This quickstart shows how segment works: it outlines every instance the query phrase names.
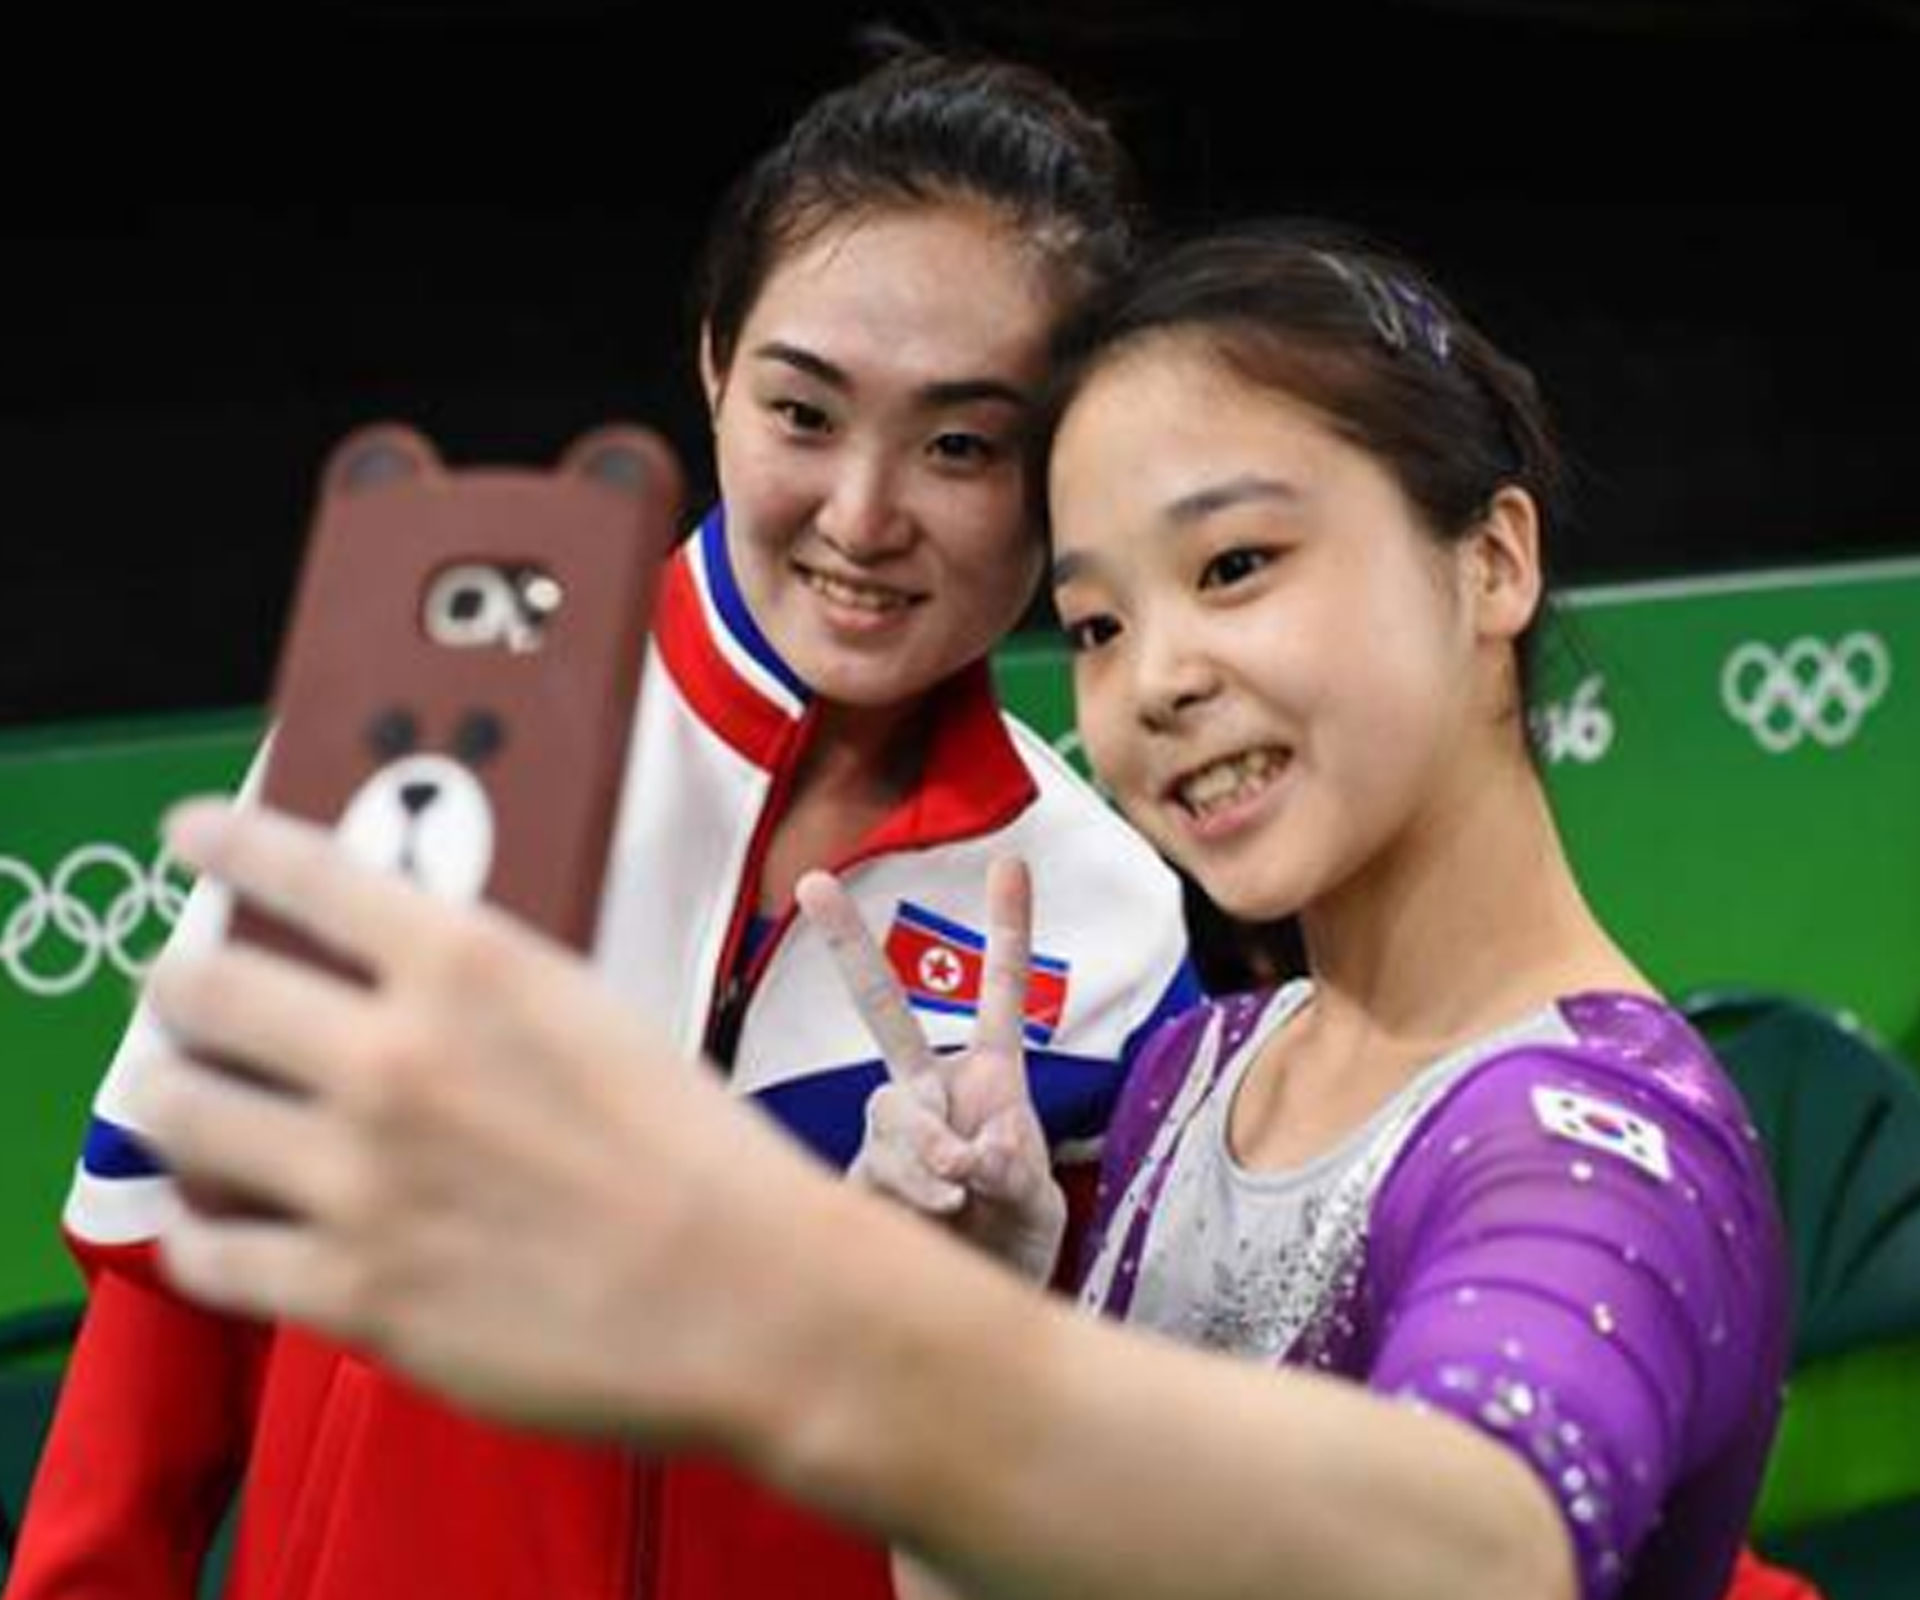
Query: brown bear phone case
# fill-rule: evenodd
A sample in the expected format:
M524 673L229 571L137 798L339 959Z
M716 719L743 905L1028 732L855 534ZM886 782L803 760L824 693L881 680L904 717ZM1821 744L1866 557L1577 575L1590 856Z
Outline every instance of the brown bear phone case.
M606 426L578 439L552 471L492 467L448 469L418 432L385 423L350 434L329 457L278 670L262 801L333 828L349 852L454 900L486 898L581 950L591 945L610 827L621 786L657 578L675 536L682 487L673 453L654 433L631 426ZM242 907L233 932L286 947L288 935Z
M505 468L448 469L421 434L385 423L351 433L329 456L279 663L259 797L264 804L328 826L351 854L453 900L488 900L582 951L591 946L659 574L676 536L682 485L674 453L652 432L612 425L578 439L552 471ZM235 905L228 934L357 977L340 960L244 900ZM183 1178L182 1199L206 1213L258 1212L249 1196ZM245 1076L244 1061L219 1064Z

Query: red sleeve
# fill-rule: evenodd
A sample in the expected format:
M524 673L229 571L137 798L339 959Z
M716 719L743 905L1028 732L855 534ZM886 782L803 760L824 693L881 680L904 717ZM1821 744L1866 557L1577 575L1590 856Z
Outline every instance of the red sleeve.
M193 1600L202 1561L231 1498L245 1460L268 1334L264 1327L205 1312L123 1271L95 1271L87 1307L31 1491L7 1591L8 1600Z

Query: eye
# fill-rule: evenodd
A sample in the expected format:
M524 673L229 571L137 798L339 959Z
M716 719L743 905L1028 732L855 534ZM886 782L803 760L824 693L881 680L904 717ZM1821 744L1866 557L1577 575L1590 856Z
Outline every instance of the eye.
M1200 588L1227 587L1242 582L1270 564L1273 559L1272 552L1253 548L1235 547L1224 551L1210 559L1202 570Z
M781 420L787 432L797 435L819 435L831 431L832 419L823 408L799 399L786 398L773 401L769 407Z
M949 431L937 435L929 445L930 452L943 462L959 465L984 464L998 459L1002 451L997 442L983 435L961 431Z
M467 766L479 766L498 751L505 739L504 725L496 715L483 709L465 713L456 727L453 739L453 753Z
M390 760L406 754L416 747L418 735L417 724L409 713L399 708L390 708L376 715L366 728L364 738L368 748L381 760Z
M1062 629L1070 652L1077 654L1089 652L1111 641L1121 630L1117 620L1107 615L1095 615L1062 623Z

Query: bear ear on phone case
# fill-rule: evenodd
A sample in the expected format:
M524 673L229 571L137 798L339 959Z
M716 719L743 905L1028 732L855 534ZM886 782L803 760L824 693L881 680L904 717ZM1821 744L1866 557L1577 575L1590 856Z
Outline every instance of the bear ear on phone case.
M261 790L263 802L333 828L351 853L453 899L492 901L578 949L590 946L659 574L678 533L683 485L675 455L658 435L634 424L607 424L576 439L550 468L449 465L426 436L401 423L379 422L346 435L327 456L271 698L272 733ZM289 948L291 935L244 911L233 933Z

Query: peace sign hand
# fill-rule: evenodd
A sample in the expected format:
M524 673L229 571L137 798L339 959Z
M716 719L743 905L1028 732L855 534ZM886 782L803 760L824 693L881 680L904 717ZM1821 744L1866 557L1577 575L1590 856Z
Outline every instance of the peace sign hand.
M810 872L795 887L799 907L825 940L851 997L880 1050L889 1078L867 1102L865 1138L849 1174L855 1180L931 1215L950 1218L957 1230L1034 1281L1046 1282L1053 1271L1066 1224L1065 1197L1053 1177L1045 1134L1028 1093L1021 1029L1029 974L1031 886L1024 862L1004 858L990 867L987 885L987 933L979 1009L970 1048L943 1056L932 1051L894 975L843 887L828 872Z

